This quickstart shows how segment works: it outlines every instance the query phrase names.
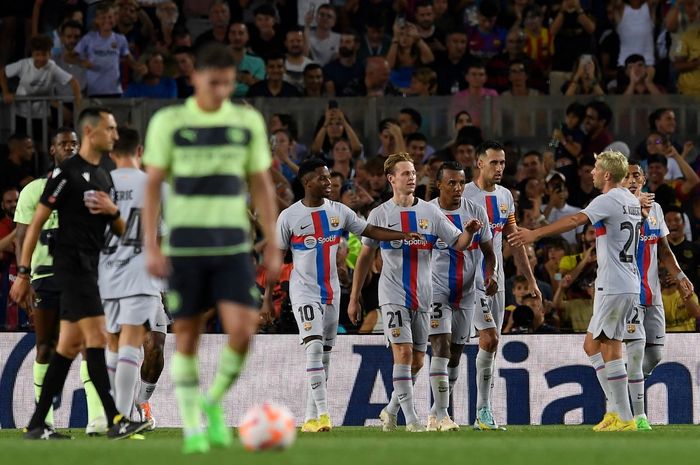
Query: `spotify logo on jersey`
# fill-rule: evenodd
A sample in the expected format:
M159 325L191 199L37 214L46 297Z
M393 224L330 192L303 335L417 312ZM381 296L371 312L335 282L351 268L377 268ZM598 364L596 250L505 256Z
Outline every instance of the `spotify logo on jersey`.
M309 236L304 239L304 246L310 249L315 248L317 244L317 239L311 236Z

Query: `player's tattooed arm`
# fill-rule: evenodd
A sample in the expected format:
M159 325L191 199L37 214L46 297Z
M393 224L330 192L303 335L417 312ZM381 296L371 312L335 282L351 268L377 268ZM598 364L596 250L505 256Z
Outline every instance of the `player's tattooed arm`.
M493 248L493 243L491 239L480 243L480 248L484 256L485 272L484 284L486 295L491 296L495 294L498 290L498 283L495 277L496 257Z
M666 237L661 237L658 243L658 258L669 272L671 276L676 277L681 294L684 300L686 301L692 297L694 290L694 286L687 276L682 271L670 246Z
M467 249L470 245L472 241L474 235L483 227L483 223L479 220L473 217L465 226L463 232L461 233L453 247L455 249L459 250L463 250Z
M421 240L423 239L422 235L416 232L409 232L397 231L379 226L368 224L362 234L362 235L373 239L379 241L408 240Z

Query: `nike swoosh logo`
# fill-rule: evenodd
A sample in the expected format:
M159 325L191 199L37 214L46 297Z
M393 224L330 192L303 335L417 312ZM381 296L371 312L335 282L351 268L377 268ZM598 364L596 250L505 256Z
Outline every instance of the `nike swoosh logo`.
M395 224L388 224L388 227L391 228L399 224L397 223L393 223Z
M656 339L660 339L664 338L664 336L656 336Z
M162 324L157 324L154 326L159 327L163 327L167 325Z
M302 226L299 228L303 230L310 226L312 225L310 224L306 224L308 225Z

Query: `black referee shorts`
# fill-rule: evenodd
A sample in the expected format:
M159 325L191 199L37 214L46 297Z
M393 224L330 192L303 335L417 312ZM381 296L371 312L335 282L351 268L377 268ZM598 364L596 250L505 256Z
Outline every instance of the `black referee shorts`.
M215 306L218 301L227 301L257 309L260 304L260 295L256 285L251 253L242 253L228 256L196 257L171 257L172 271L169 281L170 289L167 296L167 306L174 319L189 318L196 316Z
M69 250L61 249L55 251L54 260L54 277L61 291L59 303L60 309L60 319L75 322L85 318L104 315L98 284L98 272L99 252L84 251L77 249Z

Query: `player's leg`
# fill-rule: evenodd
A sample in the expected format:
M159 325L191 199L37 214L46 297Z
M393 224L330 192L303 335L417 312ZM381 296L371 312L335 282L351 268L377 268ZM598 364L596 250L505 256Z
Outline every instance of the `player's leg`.
M143 346L144 352L144 359L141 366L140 375L141 379L135 401L136 407L140 411L142 420L147 421L151 424L150 429L154 429L156 425L156 421L151 408L149 401L156 388L156 386L164 367L164 347L166 338L167 322L161 326L158 322L155 327L148 332Z
M114 379L117 367L119 356L118 352L119 348L119 334L121 329L117 321L119 314L119 299L108 299L103 301L103 307L105 315L105 324L108 336L107 337L106 363L112 392L116 393Z
M495 323L498 336L500 338L505 319L505 291L500 289L497 293L489 297L490 307L493 318ZM489 409L493 410L491 404L493 395L492 395L497 377L492 375L496 373L496 357L494 351L494 355L491 370L492 374L490 388L491 393L489 395Z
M338 330L339 312L338 306L334 304L326 304L324 307L323 318L323 344L322 363L325 378L323 383L317 387L316 391L321 391L318 393L323 399L327 398L327 386L329 377L329 373L331 354L332 349L335 345ZM333 428L329 413L324 414L322 410L323 405L316 402L319 421L319 431L329 431ZM327 402L325 408L328 412Z
M659 305L652 305L647 307L644 320L644 325L646 336L646 346L644 354L643 367L644 378L648 378L662 359L665 340L665 315L663 307Z
M49 363L44 380L41 394L27 428L26 439L67 439L68 437L55 432L45 424L45 419L55 396L59 394L62 390L72 362L79 352L83 342L82 332L76 323L65 320L61 320L60 324L59 337L56 349Z
M639 429L650 430L651 428L646 417L645 410L645 399L643 366L646 338L644 323L646 308L641 305L637 307L633 307L626 318L625 332L623 337L626 345L628 380L628 388L631 401L632 413Z
M429 372L430 385L433 401L426 429L430 431L437 431L442 420L449 417L447 410L449 406L449 378L447 370L450 354L450 346L452 327L453 309L447 304L437 302L432 304L432 312L430 318L430 334L429 338L432 349Z
M55 285L51 285L52 277L38 279L32 283L36 296L34 314L33 312L36 341L36 355L33 370L35 402L38 402L42 388L43 382L51 357L55 350L58 338L59 320L59 293ZM53 409L51 406L45 420L48 425L53 425Z
M476 418L474 425L475 429L497 429L490 406L491 388L495 355L498 347L499 335L495 319L491 311L491 301L482 292L477 291L475 300L474 325L479 332L479 348L475 362L476 368L477 390Z

